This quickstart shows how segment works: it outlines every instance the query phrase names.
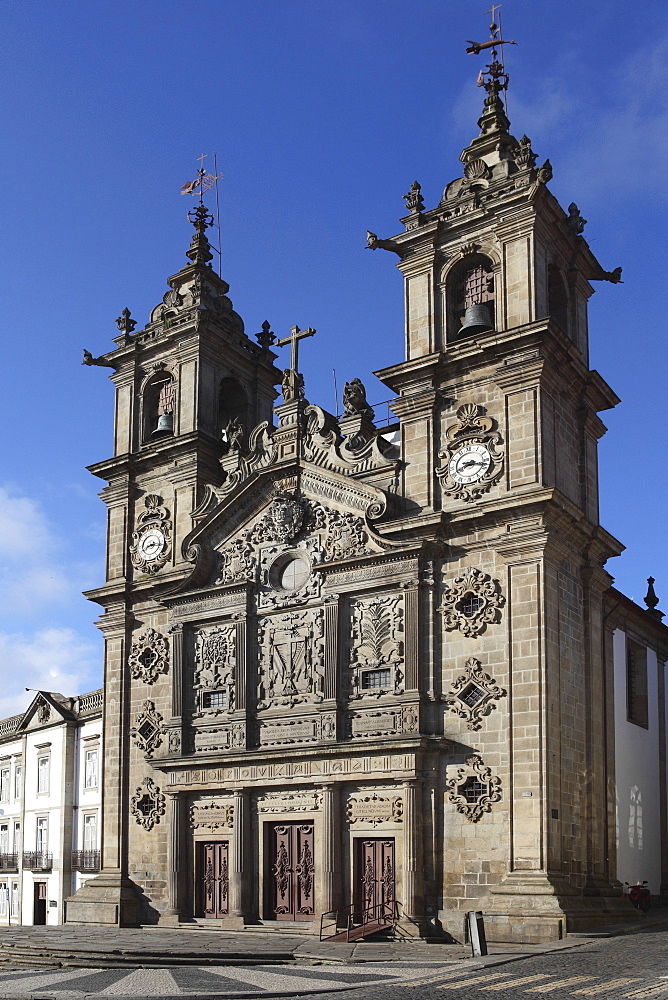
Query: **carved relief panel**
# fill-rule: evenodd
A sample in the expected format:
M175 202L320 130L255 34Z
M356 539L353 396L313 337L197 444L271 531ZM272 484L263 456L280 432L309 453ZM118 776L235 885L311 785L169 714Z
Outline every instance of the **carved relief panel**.
M350 619L349 694L351 699L378 698L383 695L403 693L404 688L403 658L404 654L404 598L401 593L353 600L350 605Z
M258 709L285 707L291 708L300 704L317 704L323 700L324 650L323 609L311 609L264 617L259 623L259 670Z
M193 717L197 719L212 719L218 716L232 712L235 706L236 625L232 623L199 630L195 634L194 666L192 690L195 700Z

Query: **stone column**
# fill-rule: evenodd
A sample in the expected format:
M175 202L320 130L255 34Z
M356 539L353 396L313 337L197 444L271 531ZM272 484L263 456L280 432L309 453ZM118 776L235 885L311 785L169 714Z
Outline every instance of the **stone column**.
M248 814L248 792L243 789L235 789L233 793L233 825L230 892L230 915L239 918L243 918L246 905L246 901L244 888L246 867Z
M340 806L340 792L337 784L326 784L321 786L322 800L322 826L321 830L322 844L322 895L320 904L318 908L323 912L334 910L340 905L341 879L341 874L339 862L340 828L339 816Z
M182 915L182 899L181 882L182 854L184 847L184 838L183 833L185 805L183 796L176 792L167 791L168 805L168 815L167 820L169 829L168 852L168 907L164 915L170 922L178 922Z
M403 911L406 916L414 920L423 918L421 875L423 868L423 855L420 793L420 783L417 779L402 783L404 841L402 889L402 899Z

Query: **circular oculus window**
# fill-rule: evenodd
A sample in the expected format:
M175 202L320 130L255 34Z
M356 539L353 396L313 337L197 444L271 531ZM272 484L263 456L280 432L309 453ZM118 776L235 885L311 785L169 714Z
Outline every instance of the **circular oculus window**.
M291 554L285 554L277 559L270 568L269 581L273 588L288 593L298 591L307 583L312 568L305 558Z

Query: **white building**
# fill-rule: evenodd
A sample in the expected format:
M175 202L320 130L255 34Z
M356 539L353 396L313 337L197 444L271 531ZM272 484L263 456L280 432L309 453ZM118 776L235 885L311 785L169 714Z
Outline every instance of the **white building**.
M99 870L101 815L102 689L72 699L47 691L38 692L26 712L0 722L0 923L33 924L58 924L62 922L64 900L84 884L87 876Z
M666 751L668 692L664 671L668 650L668 633L661 621L662 614L654 609L656 600L650 583L646 611L611 587L607 599L606 630L611 648L607 715L614 733L614 754L609 754L609 784L614 793L614 819L617 851L616 868L619 880L632 884L646 880L653 897L665 897L668 889L668 833Z

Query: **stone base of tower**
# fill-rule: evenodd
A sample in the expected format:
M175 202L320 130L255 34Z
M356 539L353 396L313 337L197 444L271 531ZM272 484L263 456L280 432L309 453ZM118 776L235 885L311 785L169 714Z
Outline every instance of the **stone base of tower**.
M65 924L103 924L124 927L140 926L140 891L134 882L126 876L114 873L101 875L89 881L65 901Z
M544 943L563 939L567 934L635 920L641 921L645 918L616 887L606 880L600 879L593 881L582 890L572 888L565 879L542 872L514 872L484 896L471 901L471 907L483 912L487 941L524 944ZM464 913L460 910L445 910L438 913L444 930L457 940L462 940Z

